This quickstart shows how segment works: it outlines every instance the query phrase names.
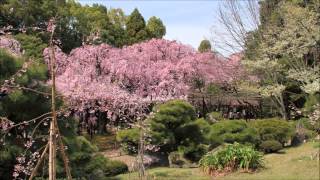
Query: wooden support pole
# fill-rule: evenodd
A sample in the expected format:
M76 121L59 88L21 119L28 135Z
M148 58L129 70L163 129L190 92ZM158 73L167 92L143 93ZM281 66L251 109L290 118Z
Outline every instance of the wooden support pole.
M62 140L61 135L57 126L58 136L58 140L60 152L61 153L64 164L64 168L66 173L67 179L68 180L72 180L71 171L69 165L69 161L66 153L64 148L65 148Z
M38 161L29 178L29 180L32 180L35 176L36 175L38 170L40 166L40 165L44 159L45 155L46 154L48 150L49 145L48 143L45 147L45 148L42 153L39 160Z
M51 95L51 101L52 117L50 125L49 142L49 180L56 180L56 126L57 128L56 121L57 123L56 114L56 107L55 98L56 94L55 79L55 57L53 43L53 41L54 27L51 34L50 43L50 51L51 49L50 56L51 78L52 82ZM54 25L54 21L53 19L52 25Z

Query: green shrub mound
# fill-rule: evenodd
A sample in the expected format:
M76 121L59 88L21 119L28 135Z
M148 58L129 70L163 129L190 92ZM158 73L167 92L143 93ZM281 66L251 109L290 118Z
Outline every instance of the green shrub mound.
M264 120L258 120L253 122L253 126L257 129L262 140L275 140L279 142L284 145L285 143L293 137L294 133L294 127L288 122L283 120L271 119L268 119Z
M277 119L265 119L263 120L257 120L252 122L251 125L258 131L260 138L262 142L267 141L275 141L279 142L284 148L285 144L293 138L295 133L295 129L293 125L286 121Z
M260 144L260 148L265 152L268 153L277 152L283 148L282 144L275 140L266 140L268 141L264 141Z
M159 146L161 152L168 153L175 151L179 148L184 147L195 147L203 141L203 136L199 125L201 120L196 121L196 112L193 106L189 103L185 101L181 100L172 100L162 104L158 105L153 109L154 115L152 118L148 119L148 124L150 124L150 133L152 144Z
M262 155L259 151L257 151L251 146L242 145L238 143L233 143L235 144L230 144L223 147L218 148L208 153L199 161L199 165L202 170L206 173L212 175L217 175L221 173L231 172L235 170L240 169L247 171L255 170L263 166L263 162Z
M231 120L227 121L221 121L216 123L211 126L211 130L209 134L209 141L211 145L211 148L214 148L224 143L232 143L237 142L243 144L251 144L256 146L259 142L260 140L258 132L253 128L248 126L248 125L245 121L239 120Z

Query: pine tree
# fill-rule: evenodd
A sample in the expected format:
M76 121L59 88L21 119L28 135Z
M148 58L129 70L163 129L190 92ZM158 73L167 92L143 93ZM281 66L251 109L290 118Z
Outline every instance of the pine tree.
M148 38L148 34L147 34L145 21L143 17L140 13L137 8L135 8L128 18L126 24L126 29L129 40L129 44L132 44L146 40Z

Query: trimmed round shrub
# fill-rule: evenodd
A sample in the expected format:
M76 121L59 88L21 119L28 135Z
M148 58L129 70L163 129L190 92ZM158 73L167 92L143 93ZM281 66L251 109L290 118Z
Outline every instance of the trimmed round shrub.
M294 126L288 122L284 120L274 119L266 119L264 120L258 120L254 121L251 123L254 128L256 128L262 141L273 140L277 141L284 146L284 144L293 138L295 130Z
M235 144L230 144L212 151L203 156L199 162L199 167L206 173L212 175L217 175L215 174L230 172L238 169L242 169L247 171L254 170L258 168L263 166L263 158L262 160L263 155L258 151L257 151L251 146L242 145L238 143L233 143Z
M188 146L193 143L199 143L200 139L202 138L199 126L193 123L196 119L196 113L194 107L189 103L185 101L181 100L172 100L162 104L158 105L153 109L154 115L152 118L148 119L148 124L150 124L150 132L152 144L160 146L160 151L168 153L169 152L176 151L179 146Z
M260 144L260 148L265 152L268 153L277 152L283 148L282 144L275 140L266 140L268 141L264 141Z
M230 120L226 121L221 121L216 123L211 126L211 130L209 134L209 141L212 149L224 143L232 143L237 142L243 144L251 144L255 146L259 143L260 140L258 132L253 128L249 127L245 121L237 120Z

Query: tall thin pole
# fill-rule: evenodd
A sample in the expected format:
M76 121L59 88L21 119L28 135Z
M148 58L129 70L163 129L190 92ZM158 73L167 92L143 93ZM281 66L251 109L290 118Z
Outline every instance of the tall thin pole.
M51 56L50 61L52 86L51 91L51 95L52 113L52 117L50 125L49 140L49 180L56 180L56 126L57 128L56 121L57 123L56 116L56 105L55 98L56 94L55 81L55 60L53 46L53 39L54 29L53 27L50 40L50 44ZM53 22L52 21L53 24L52 25L55 23Z
M45 148L42 153L39 160L38 161L29 178L29 180L32 180L36 175L37 171L39 168L42 162L43 161L48 150L49 145L48 143L45 147Z

